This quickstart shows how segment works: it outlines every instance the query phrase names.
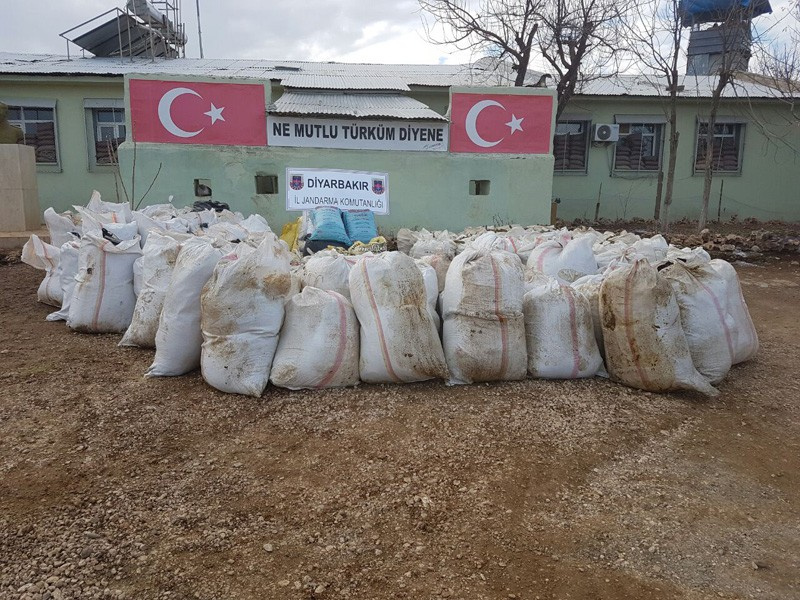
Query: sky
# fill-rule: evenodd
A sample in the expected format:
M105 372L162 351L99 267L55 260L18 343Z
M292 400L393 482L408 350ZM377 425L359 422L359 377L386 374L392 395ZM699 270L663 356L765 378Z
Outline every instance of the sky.
M470 62L481 57L455 48L432 44L427 40L416 0L200 0L204 55L208 58L280 59L324 61L391 63L453 64ZM58 34L115 7L124 7L124 0L38 0L35 9L27 8L34 3L24 0L4 0L4 13L0 23L0 51L66 54L66 43ZM795 0L772 0L774 14L758 18L756 26L776 37L782 37L783 23L782 18ZM195 0L173 0L182 3L182 19L186 25L189 42L185 50L188 57L199 57ZM532 67L543 69L544 65L535 60Z
M323 61L441 64L470 62L470 53L426 42L417 0L205 0L200 0L203 47L206 58L285 59ZM3 17L0 21L0 51L66 54L66 43L58 34L115 7L124 7L124 0L40 0L34 9L25 9L30 3L20 0L7 0ZM195 0L182 0L182 19L186 25L189 42L186 47L186 57L199 57Z

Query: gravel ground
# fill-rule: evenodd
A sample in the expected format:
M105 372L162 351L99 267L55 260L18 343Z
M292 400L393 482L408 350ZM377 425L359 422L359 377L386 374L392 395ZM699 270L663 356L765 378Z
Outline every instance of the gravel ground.
M224 395L205 385L198 374L169 379L143 380L152 352L117 347L118 335L79 335L43 319L50 309L34 301L40 274L21 264L0 265L0 596L28 600L114 598L143 599L389 598L648 599L754 598L793 599L800 597L800 359L800 267L786 258L739 270L763 346L757 359L732 370L714 401L688 394L654 395L600 380L555 382L533 381L449 388L440 383L356 388L313 393L269 389L261 399Z

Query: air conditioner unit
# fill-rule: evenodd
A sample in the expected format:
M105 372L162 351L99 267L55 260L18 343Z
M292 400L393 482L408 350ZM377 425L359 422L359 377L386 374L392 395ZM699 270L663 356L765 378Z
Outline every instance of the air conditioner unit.
M598 142L615 142L619 140L619 136L620 128L619 124L596 124L594 127L593 141Z

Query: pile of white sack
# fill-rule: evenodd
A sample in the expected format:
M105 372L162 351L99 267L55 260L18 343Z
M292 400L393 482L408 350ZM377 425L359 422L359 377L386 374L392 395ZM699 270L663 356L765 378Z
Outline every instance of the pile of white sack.
M515 227L503 232L478 229L457 233L400 230L397 239L399 251L351 256L327 249L304 259L290 252L261 216L210 210L195 212L163 203L132 212L127 204L106 203L95 193L87 206L70 213L44 212L52 245L33 235L23 250L23 261L46 272L38 291L38 299L59 309L46 317L82 333L123 333L120 345L156 350L146 377L178 376L200 369L205 382L225 392L260 396L269 383L292 390L443 379L452 384L538 378L565 379L606 376L627 385L651 391L689 389L712 395L732 365L753 357L759 345L734 267L698 249L670 247L663 238L544 227Z

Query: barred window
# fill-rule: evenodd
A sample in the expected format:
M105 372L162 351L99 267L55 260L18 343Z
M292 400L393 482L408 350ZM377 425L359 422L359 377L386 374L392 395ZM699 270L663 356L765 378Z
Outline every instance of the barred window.
M96 165L109 165L117 163L117 149L119 144L125 140L126 136L125 114L124 109L116 108L92 108L92 120L94 136L94 157Z
M590 120L565 120L557 123L553 140L554 172L586 172L587 166L588 148L590 125Z
M36 160L37 164L58 165L58 156L56 138L55 109L51 107L38 107L9 105L8 120L11 124L20 128L23 132L25 144L35 149Z
M741 172L741 154L744 123L715 123L711 157L713 171L717 173L736 173ZM708 123L699 122L697 129L697 138L694 169L695 173L704 172L706 159Z
M621 123L620 128L620 137L615 147L614 166L614 171L628 171L643 172L658 171L661 163L663 131L664 125L660 123Z

